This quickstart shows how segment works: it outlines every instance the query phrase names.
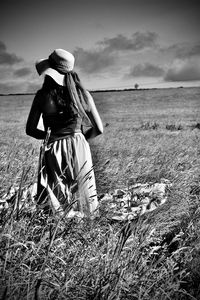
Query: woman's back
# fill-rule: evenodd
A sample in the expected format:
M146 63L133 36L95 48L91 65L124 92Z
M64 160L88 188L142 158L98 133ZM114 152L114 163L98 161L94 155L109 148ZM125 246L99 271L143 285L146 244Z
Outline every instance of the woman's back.
M71 98L67 87L59 86L51 77L47 76L46 77L44 84L41 90L39 91L37 96L40 97L40 105L45 129L50 128L52 133L63 133L72 132L70 133L76 132L81 129L82 118L78 115L78 110L75 106Z

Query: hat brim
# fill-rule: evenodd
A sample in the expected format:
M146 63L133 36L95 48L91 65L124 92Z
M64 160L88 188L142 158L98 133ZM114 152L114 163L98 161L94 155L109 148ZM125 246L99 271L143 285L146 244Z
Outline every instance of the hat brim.
M52 68L50 66L48 59L42 59L38 61L37 60L36 65L35 63L36 69L39 75L48 75L58 83L59 85L64 86L65 84L64 75L59 73L59 72Z

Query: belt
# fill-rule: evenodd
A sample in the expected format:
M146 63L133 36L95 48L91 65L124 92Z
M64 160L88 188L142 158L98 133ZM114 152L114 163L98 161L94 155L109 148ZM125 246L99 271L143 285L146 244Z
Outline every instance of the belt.
M83 132L79 129L73 129L75 130L69 129L71 130L60 130L55 132L51 132L48 139L48 144L58 140L64 139L64 138L75 135L77 133L81 133Z

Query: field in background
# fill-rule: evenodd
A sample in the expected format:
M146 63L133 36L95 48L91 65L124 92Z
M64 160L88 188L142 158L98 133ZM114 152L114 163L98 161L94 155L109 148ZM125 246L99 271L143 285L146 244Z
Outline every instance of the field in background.
M200 89L163 89L159 90L151 90L95 94L94 97L103 119L105 127L105 134L93 141L97 149L95 164L100 172L106 183L105 188L113 187L117 185L125 184L130 177L135 177L147 174L164 175L170 177L174 171L178 176L177 164L183 163L185 159L196 157L198 148L199 134L199 130L192 130L196 124L200 122ZM102 165L106 162L106 168ZM103 188L102 183L99 188ZM184 174L180 172L181 177ZM183 169L187 171L187 167Z
M188 209L188 194L192 186L199 183L200 149L200 88L181 88L175 89L144 90L112 92L100 92L92 94L103 121L104 127L104 134L90 141L91 146L98 190L99 193L108 192L114 189L126 187L129 181L150 182L158 181L162 178L166 178L172 182L174 189L174 196L171 197L170 208L167 212L167 220L172 211L172 219L174 219L174 212L179 214ZM21 176L23 167L28 160L30 182L37 172L38 155L41 142L33 139L25 135L25 125L33 96L0 96L0 142L1 168L7 170L6 175L3 171L1 189L4 191L15 183Z
M92 94L104 124L104 134L98 137L90 142L92 151L98 191L104 193L117 188L124 188L131 182L159 182L161 178L169 179L172 184L168 201L155 212L153 212L149 221L161 234L179 232L184 220L187 220L186 231L190 230L190 215L199 206L200 158L200 88L180 88L176 89L142 90L113 92L100 92ZM40 142L26 136L24 130L27 117L33 96L0 96L0 128L1 184L0 191L2 196L11 186L19 185L23 171L26 176L26 185L36 180L38 157ZM101 231L100 227L96 225L93 233L96 237L95 244L97 248L98 230L101 239L105 238ZM171 299L169 290L162 285L163 293L163 299ZM191 232L191 241L199 251L200 247L194 236L195 232ZM150 299L150 291L148 295L144 294L143 298L129 298L132 299ZM198 266L194 276L200 277L200 266ZM106 255L107 251L104 246L102 251ZM197 299L195 298L175 298L179 299ZM107 292L106 282L103 288ZM158 294L154 299L161 299ZM130 283L126 289L130 289ZM88 268L87 272L92 272ZM144 281L141 286L145 286ZM166 292L168 296L164 297Z

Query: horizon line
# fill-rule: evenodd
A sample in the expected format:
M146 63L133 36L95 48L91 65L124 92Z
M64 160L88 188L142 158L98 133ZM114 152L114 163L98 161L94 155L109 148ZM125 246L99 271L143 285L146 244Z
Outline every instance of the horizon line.
M161 87L143 88L123 88L119 89L115 88L111 89L103 89L91 90L87 89L92 93L105 92L110 92L131 91L147 90L164 89L172 89L189 88L199 88L200 86L191 86L187 87L181 86L177 86L179 87ZM35 95L37 91L33 92L28 92L16 93L18 92L10 93L0 93L0 96L18 95Z

